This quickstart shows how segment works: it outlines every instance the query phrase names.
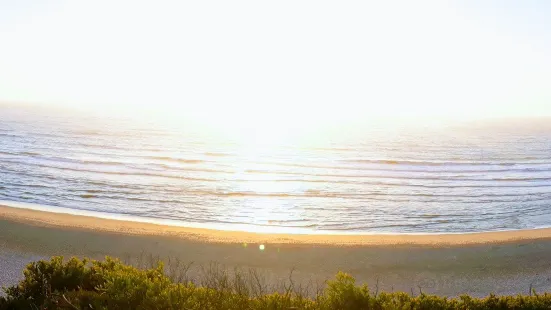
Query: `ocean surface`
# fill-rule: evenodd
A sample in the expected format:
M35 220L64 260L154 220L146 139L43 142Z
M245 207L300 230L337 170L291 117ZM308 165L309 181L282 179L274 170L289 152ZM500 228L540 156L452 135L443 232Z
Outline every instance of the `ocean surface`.
M0 200L97 212L109 216L124 215L147 221L167 221L184 225L233 230L304 233L424 233L495 231L551 227L551 119L539 119L466 122L434 125L368 126L334 134L327 132L313 132L293 142L258 137L244 141L205 133L186 125L134 119L120 115L108 117L83 113L66 113L55 110L0 106Z

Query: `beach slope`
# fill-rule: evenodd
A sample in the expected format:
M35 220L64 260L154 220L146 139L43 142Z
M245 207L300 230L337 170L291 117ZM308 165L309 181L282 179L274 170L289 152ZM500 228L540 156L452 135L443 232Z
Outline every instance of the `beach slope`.
M349 272L360 281L383 290L419 291L450 296L465 294L484 296L490 293L505 294L528 293L530 286L540 292L551 291L551 229L488 233L436 235L291 235L220 231L134 222L0 206L0 244L2 248L1 270L17 268L29 259L57 255L99 258L109 255L132 261L143 260L145 256L193 262L192 273L215 263L230 268L255 268L263 274L266 281L279 281L287 279L292 269L294 280L305 283L321 283L339 271ZM11 270L3 275L2 284L6 285L18 281Z

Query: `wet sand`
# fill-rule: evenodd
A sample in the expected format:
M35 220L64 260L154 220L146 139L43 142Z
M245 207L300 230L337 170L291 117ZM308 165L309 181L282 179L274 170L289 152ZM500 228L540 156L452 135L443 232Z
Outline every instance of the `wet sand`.
M189 240L218 243L264 243L314 245L348 246L385 245L419 245L442 246L470 245L540 240L551 240L551 228L496 232L471 233L463 234L380 234L354 235L326 235L260 233L229 231L173 226L148 223L109 219L95 217L43 211L0 205L0 216L5 219L45 226L72 228L109 232L122 233L132 235L171 236Z
M481 297L490 293L505 294L528 293L530 286L539 292L551 291L551 229L545 229L488 233L428 235L294 235L230 232L113 220L0 206L0 270L6 270L1 280L4 285L14 283L18 279L14 276L23 263L36 258L57 255L99 258L109 255L131 260L150 255L192 262L196 271L214 262L230 268L254 268L264 274L267 282L287 279L292 269L294 280L302 283L322 281L333 276L338 271L345 271L374 288L377 282L380 290L419 291L450 296L455 296L466 293Z

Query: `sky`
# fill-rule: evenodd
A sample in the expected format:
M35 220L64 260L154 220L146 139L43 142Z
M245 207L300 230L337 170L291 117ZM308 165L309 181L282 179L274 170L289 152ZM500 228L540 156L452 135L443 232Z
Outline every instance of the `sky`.
M551 1L440 1L207 1L82 1L0 0L0 101L107 111L113 113L159 114L174 119L192 119L228 126L307 126L390 117L419 119L442 118L471 118L551 115Z

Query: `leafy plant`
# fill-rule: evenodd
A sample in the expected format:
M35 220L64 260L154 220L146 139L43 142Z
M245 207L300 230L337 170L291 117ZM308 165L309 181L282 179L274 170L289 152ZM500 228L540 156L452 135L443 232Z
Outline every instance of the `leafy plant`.
M322 310L345 309L408 309L413 310L432 309L461 310L472 309L551 309L551 294L528 296L490 296L482 299L465 296L451 299L423 294L415 296L401 292L392 293L378 292L372 293L366 285L357 285L353 277L344 273L337 273L335 280L327 281L325 289L313 297L290 285L282 285L285 289L276 293L269 293L257 274L237 271L232 275L214 265L203 270L203 285L198 285L190 281L179 282L166 275L163 262L159 262L151 268L141 269L123 263L119 260L107 257L104 261L92 261L85 259L72 258L66 261L61 257L52 257L50 261L41 261L30 263L24 271L24 279L17 285L5 289L6 296L0 298L0 310L15 309L202 309L318 309ZM178 273L177 279L187 279L186 274ZM189 268L188 264L181 267Z

